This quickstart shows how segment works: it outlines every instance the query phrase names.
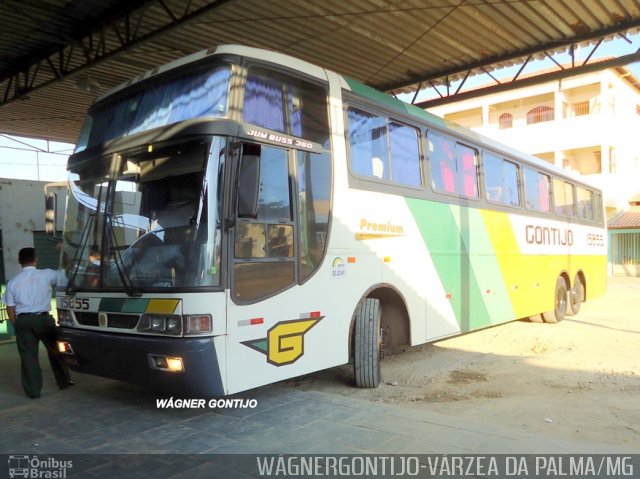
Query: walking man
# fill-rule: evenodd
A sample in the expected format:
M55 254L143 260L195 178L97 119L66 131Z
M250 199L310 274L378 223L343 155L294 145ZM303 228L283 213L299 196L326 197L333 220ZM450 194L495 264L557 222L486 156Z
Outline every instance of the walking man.
M47 269L37 269L37 256L34 248L24 248L19 251L19 262L22 267L22 271L8 282L6 290L6 302L8 315L15 328L17 345L21 361L21 377L24 390L27 395L32 398L38 398L43 384L42 375L38 355L39 341L43 342L47 349L49 361L59 388L63 389L75 383L70 379L68 367L59 357L56 352L56 327L54 319L50 314L52 290L59 280L64 280L64 272Z

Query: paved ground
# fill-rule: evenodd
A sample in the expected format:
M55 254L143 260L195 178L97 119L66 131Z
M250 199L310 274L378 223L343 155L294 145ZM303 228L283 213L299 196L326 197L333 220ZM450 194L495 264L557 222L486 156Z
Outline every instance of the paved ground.
M19 377L19 360L14 341L0 344L0 455L18 455L89 454L75 459L75 472L84 477L148 477L148 463L133 456L105 456L109 454L156 454L162 468L155 471L154 477L180 477L186 469L193 470L189 477L201 477L194 472L203 466L192 454L317 454L328 453L353 454L368 453L387 454L550 453L635 453L639 448L628 448L600 442L570 441L490 423L481 417L470 420L431 411L371 402L334 393L299 389L291 381L243 393L235 398L256 399L256 408L158 409L156 402L158 396L130 385L105 379L73 373L78 385L63 391L57 389L43 352L40 363L45 367L45 383L40 400L30 400L23 394ZM242 463L245 458L229 465L227 460L225 477L250 477L252 469ZM0 478L8 472L0 462Z

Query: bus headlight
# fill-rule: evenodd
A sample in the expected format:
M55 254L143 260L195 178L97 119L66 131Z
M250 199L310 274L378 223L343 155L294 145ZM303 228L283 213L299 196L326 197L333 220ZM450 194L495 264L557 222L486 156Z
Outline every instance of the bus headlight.
M59 353L68 354L73 355L74 353L73 349L70 343L69 343L65 341L57 341L56 346L57 344L57 349Z
M204 334L212 332L212 319L211 315L207 314L203 314L201 315L191 315L185 316L186 324L186 334Z
M180 357L171 357L160 355L151 354L148 356L149 362L149 366L153 369L172 372L181 372L185 370L182 358Z
M150 332L176 336L182 334L182 320L181 316L177 315L143 314L138 324L137 330L141 332Z

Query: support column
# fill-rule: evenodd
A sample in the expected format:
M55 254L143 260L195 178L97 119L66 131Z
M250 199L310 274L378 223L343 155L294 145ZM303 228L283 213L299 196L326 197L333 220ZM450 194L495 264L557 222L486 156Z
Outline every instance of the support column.
M562 150L555 150L554 153L554 165L560 168L564 168L564 156Z
M483 102L482 107L482 126L487 129L490 125L489 109L489 105Z
M562 121L564 117L564 102L565 98L562 89L562 80L558 80L554 93L554 121L557 122Z
M601 156L601 174L605 176L610 175L610 145L604 141L600 146Z

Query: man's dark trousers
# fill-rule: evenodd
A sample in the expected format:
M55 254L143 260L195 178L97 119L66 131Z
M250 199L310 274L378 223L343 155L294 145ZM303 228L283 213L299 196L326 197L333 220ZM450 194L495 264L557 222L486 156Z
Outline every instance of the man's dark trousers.
M56 352L56 343L57 333L54 318L49 314L19 314L16 320L16 341L21 360L21 375L24 391L30 397L35 398L39 397L43 382L41 370L38 357L39 341L42 341L47 349L49 360L57 383L60 388L64 388L69 384L70 378L67 366L59 357Z

